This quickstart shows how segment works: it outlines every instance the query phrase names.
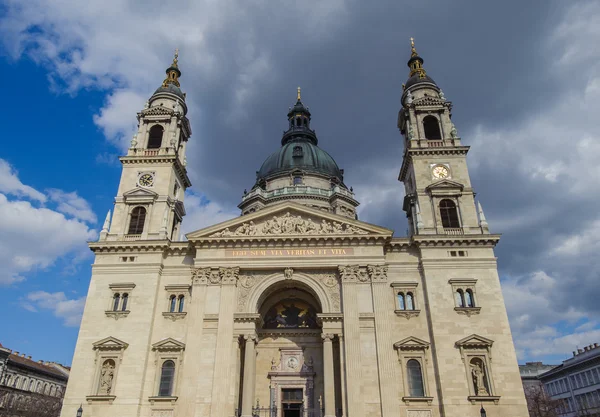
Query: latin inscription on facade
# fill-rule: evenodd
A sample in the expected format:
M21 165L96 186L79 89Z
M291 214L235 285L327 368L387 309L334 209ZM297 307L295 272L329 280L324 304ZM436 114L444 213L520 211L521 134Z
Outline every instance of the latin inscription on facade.
M312 248L310 249L264 249L242 250L227 250L225 255L228 257L301 257L324 256L346 256L354 254L353 248Z

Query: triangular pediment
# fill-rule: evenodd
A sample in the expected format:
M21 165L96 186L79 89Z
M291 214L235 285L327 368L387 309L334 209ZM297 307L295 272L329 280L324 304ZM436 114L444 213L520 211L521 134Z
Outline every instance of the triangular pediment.
M158 196L158 194L150 190L139 187L136 188L123 193L123 197L126 202L130 201L135 202L153 202Z
M124 192L123 195L125 197L156 197L159 195L158 194L150 190L144 188L138 187L137 188Z
M464 185L454 181L447 179L443 179L431 184L426 187L426 191L433 195L450 195L459 194L464 190Z
M141 112L144 116L171 116L174 112L174 110L158 105L160 106L156 106L145 109Z
M128 344L116 338L112 337L108 337L94 343L93 344L93 350L106 350L117 351L126 349L128 346Z
M430 344L423 340L416 337L411 336L404 339L400 341L395 343L394 346L396 349L413 351L420 350L424 350L428 349Z
M455 344L457 347L470 348L484 348L491 347L495 343L491 340L482 336L475 334L473 334L456 342Z
M254 213L239 217L230 220L186 235L189 241L207 238L242 238L290 236L358 235L375 235L392 236L392 230L342 216L325 212L296 203L290 202L285 202L261 210Z
M181 351L185 349L185 344L176 340L172 338L166 338L152 345L153 350L164 351Z
M413 104L416 106L443 106L446 102L447 101L440 98L439 98L431 96L426 96L415 99L414 98Z

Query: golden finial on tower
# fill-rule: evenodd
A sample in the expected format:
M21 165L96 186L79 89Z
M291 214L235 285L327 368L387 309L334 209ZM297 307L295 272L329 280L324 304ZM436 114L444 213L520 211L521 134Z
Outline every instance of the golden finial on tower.
M410 38L411 44L411 57L419 56L418 55L415 46L414 39L413 37Z
M297 100L300 101L301 101L301 89L299 86L297 89Z
M169 84L173 84L180 88L180 85L178 79L182 74L178 68L178 61L179 51L176 47L174 56L173 61L170 67L166 69L167 76L163 82L163 87L167 87Z
M178 59L179 51L176 47L174 57L172 65L173 67L178 68Z

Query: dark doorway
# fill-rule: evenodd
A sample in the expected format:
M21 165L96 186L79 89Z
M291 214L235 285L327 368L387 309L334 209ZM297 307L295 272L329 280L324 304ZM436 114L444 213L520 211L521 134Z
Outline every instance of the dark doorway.
M303 400L303 389L282 389L282 405L283 417L301 417L301 413Z

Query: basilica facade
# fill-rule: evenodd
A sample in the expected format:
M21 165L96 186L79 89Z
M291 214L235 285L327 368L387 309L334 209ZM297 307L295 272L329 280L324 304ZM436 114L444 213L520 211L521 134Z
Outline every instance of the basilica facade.
M138 130L126 155L121 158L123 170L112 212L107 217L98 241L89 244L96 257L62 414L73 417L82 403L84 417L254 417L476 417L483 407L489 417L526 417L527 410L494 254L499 235L491 234L480 204L475 201L466 161L469 146L464 145L451 120L452 104L426 72L413 44L408 79L402 89L397 123L404 142L404 157L397 168L406 193L403 206L409 225L408 237L395 237L392 230L358 220L356 209L359 203L334 159L321 148L312 126L312 116L299 95L287 115L287 127L278 149L259 167L253 187L241 197L239 217L179 237L184 208L184 191L191 186L186 167L186 145L192 134L176 56L162 85L138 114Z

